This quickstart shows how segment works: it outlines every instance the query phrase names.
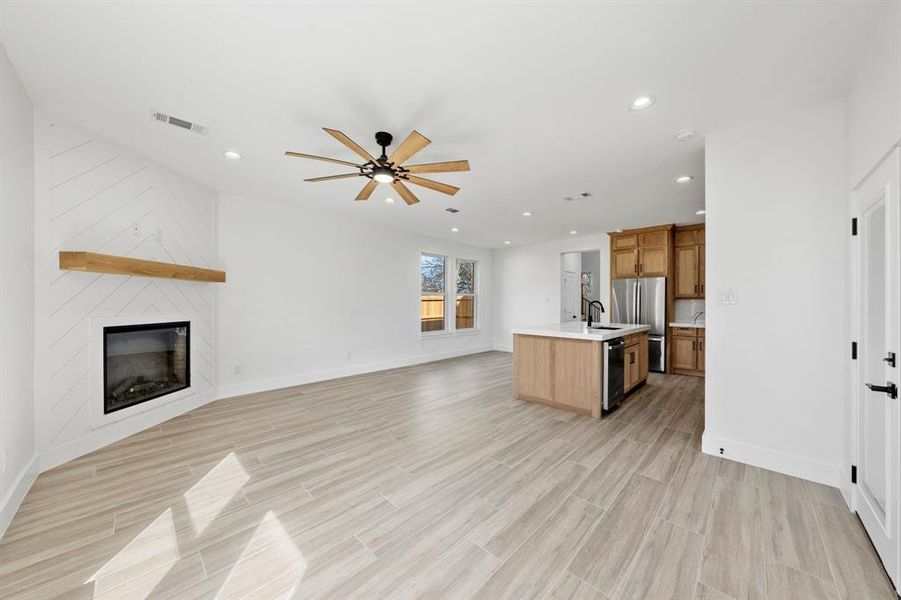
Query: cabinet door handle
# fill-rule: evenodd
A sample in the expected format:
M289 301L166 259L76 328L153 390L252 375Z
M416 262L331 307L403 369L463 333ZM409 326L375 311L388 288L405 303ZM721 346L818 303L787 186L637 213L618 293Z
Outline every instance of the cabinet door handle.
M634 266L634 272L638 273L638 265L637 262Z
M697 349L697 342L693 341L692 344L692 349L695 350Z
M694 286L694 291L697 295L698 291L698 286L696 283Z

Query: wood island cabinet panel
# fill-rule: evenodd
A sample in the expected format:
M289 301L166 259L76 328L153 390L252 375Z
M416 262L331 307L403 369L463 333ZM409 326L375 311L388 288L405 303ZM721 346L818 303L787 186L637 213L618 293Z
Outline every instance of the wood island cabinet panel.
M639 252L636 248L631 250L624 250L612 251L611 257L613 278L636 277L638 272L638 254Z
M675 370L683 370L692 371L696 370L696 350L697 338L678 335L674 335L672 339L672 368Z
M611 246L613 250L630 249L638 248L638 236L635 234L626 234L611 237Z
M698 230L698 243L702 245L706 244L706 227L703 227Z
M641 277L660 276L666 276L668 273L669 255L667 246L661 246L659 247L647 247L640 248L639 261L639 273Z
M514 393L515 397L526 396L539 399L550 399L552 394L553 380L553 339L535 336L515 335L514 340Z
M552 399L554 403L589 414L600 397L600 356L599 351L600 343L582 340L566 339L555 339L554 344L554 385Z
M699 287L698 276L699 254L697 245L678 247L674 248L675 258L675 294L676 298L693 298L697 297ZM682 233L695 233L693 231Z

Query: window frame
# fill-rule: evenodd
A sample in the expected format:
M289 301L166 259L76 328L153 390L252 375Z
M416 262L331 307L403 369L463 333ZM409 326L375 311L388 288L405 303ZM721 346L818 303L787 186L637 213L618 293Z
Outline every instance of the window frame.
M448 268L449 256L437 253L423 251L419 253L420 263L419 280L420 278L420 296L419 305L420 309L419 326L419 332L421 337L429 337L442 336L451 334L453 330L450 326L452 322L449 306L448 297ZM422 258L426 256L443 259L444 263L444 281L443 292L440 294L435 292L427 293L422 289ZM443 321L444 325L442 329L427 331L422 331L422 297L427 295L436 296L443 295ZM455 313L452 318L455 319Z
M480 274L479 261L475 259L460 257L455 257L454 263L453 294L453 299L454 313L453 318L454 330L463 333L475 332L479 330L479 319L480 315L479 304L479 280ZM472 310L473 314L472 319L473 323L471 327L457 328L457 296L468 296L472 297ZM473 263L472 289L472 293L460 293L458 287L459 271L461 262Z

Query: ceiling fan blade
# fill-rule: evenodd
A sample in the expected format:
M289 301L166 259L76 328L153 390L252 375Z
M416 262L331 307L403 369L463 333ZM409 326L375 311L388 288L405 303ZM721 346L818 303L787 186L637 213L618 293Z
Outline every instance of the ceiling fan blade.
M323 127L324 131L331 135L358 155L366 160L366 161L376 163L375 158L364 149L340 131Z
M460 160L456 161L452 161L404 166L403 168L412 173L428 173L451 172L469 171L470 167L467 160Z
M418 132L414 130L407 137L392 153L387 160L395 165L399 165L430 144L430 140Z
M396 181L391 183L393 188L398 194L405 201L407 205L411 205L419 202L419 200L401 181Z
M364 186L355 199L357 201L363 201L368 200L376 188L379 183L373 179L371 180Z
M319 177L307 179L303 181L310 182L316 182L357 177L362 175L359 173L352 173L348 174L344 174L328 176Z
M347 161L325 157L289 151L285 151L285 156L304 158L313 159L347 166L358 167L362 166L348 161Z
M460 188L431 180L414 176L409 176L405 179L411 183L444 193L450 195L455 195L460 189Z

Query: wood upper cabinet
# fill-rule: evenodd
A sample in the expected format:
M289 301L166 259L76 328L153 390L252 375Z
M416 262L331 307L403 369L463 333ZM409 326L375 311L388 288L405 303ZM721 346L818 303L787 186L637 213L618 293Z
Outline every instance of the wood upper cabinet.
M622 232L610 233L611 265L611 278L647 277L668 276L670 272L670 259L671 237L673 226L669 225Z
M705 298L705 247L703 243L705 232L702 226L691 226L686 229L677 229L674 234L675 294L675 298Z
M689 246L678 246L674 248L675 258L675 296L678 298L696 298L699 290L698 275L699 254L697 245L691 245Z
M611 246L612 250L618 250L633 249L638 247L638 234L623 234L615 236L611 240Z
M682 370L693 371L697 369L696 354L696 350L697 338L678 335L672 336L672 368L675 370Z
M639 249L630 249L628 250L613 250L611 255L612 273L612 278L621 278L636 277L638 273L638 265Z
M656 246L652 247L641 247L639 250L639 275L643 277L652 276L666 276L668 273L669 255L667 246Z

